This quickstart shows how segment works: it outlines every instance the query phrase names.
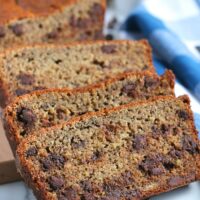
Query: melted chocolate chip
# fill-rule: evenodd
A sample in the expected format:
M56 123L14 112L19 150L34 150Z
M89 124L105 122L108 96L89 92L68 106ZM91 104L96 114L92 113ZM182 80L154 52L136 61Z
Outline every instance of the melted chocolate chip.
M170 130L169 126L168 126L165 124L161 124L161 133L165 135L169 134Z
M170 178L168 182L168 184L172 187L177 186L183 183L183 179L181 177L177 176Z
M184 135L183 139L182 140L182 145L183 149L187 151L191 154L199 153L200 151L198 145L193 139L192 137L188 135Z
M102 52L107 54L111 54L116 52L116 46L114 45L103 45L101 48Z
M122 89L122 92L126 94L127 94L127 96L135 98L137 93L136 91L136 87L135 83L130 83L126 84Z
M59 194L58 195L58 200L74 200L78 199L77 196L77 192L71 187L69 187L67 188Z
M154 79L150 77L145 77L144 84L145 87L148 88L154 88L158 86L158 80Z
M66 115L65 111L60 108L59 108L56 110L58 119L62 120L65 119L66 119Z
M123 180L123 185L129 185L134 182L133 176L132 172L128 171L125 171L124 174L123 172L121 176Z
M6 37L5 36L6 34L4 29L1 25L0 28L0 38Z
M130 189L132 190L125 191L123 194L123 197L124 195L125 199L130 200L135 199L136 196L138 200L140 196L140 195L139 191L135 189Z
M62 177L53 176L49 178L48 181L49 184L51 189L53 190L57 190L62 188L64 184L64 181Z
M23 123L25 126L29 127L33 126L36 121L36 116L32 110L28 108L21 108L17 113L17 117L19 121Z
M14 34L19 37L20 36L22 36L24 32L23 27L23 25L21 24L16 24L11 27L11 28Z
M23 73L19 75L17 76L19 77L17 77L20 81L22 85L30 85L34 84L35 80L33 75Z
M20 96L31 92L32 91L25 89L19 88L15 90L15 94L18 96Z
M178 110L177 113L179 117L180 118L184 120L188 120L189 118L189 116L187 112L183 110Z
M153 155L149 156L146 156L140 164L139 166L139 170L140 170L150 175L159 175L163 173L164 171L161 164L162 160L162 157L159 155Z
M64 156L60 155L59 155L52 153L49 157L52 161L57 167L63 167L64 165L66 160L65 160Z
M171 150L169 153L170 156L172 156L172 158L180 158L182 156L182 152L178 150L173 149L175 150Z
M109 183L104 183L103 186L103 188L105 192L108 197L114 197L119 198L121 195L121 188L119 186Z
M143 135L136 135L134 139L133 140L132 146L134 148L132 149L139 150L146 148L147 144L146 137Z
M86 18L82 18L78 17L80 18L76 18L73 16L71 16L70 21L70 26L74 27L75 28L84 29L88 27L89 27L90 23L91 25L91 20Z
M44 171L48 171L52 166L52 163L50 159L48 158L44 158L46 159L40 160L41 165L42 163L42 168Z
M36 156L38 151L37 151L36 147L33 147L29 148L26 152L26 156L28 157L32 156Z

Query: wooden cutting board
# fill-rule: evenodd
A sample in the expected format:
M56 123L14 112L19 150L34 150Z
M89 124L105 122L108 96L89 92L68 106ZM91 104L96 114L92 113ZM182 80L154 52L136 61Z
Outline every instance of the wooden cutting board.
M20 176L16 169L14 158L10 147L7 139L5 135L5 132L3 128L1 120L0 121L0 184L11 182L13 181L20 180Z

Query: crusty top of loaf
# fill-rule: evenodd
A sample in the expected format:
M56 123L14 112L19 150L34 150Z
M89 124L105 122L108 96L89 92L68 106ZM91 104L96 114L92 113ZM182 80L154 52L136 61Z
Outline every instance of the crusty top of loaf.
M70 4L74 4L79 1L84 1L82 0L17 0L19 1L13 0L0 0L0 24L4 24L13 20L16 20L24 18L29 18L39 16L44 16L61 10L66 6L70 6ZM103 6L105 7L105 0L101 0Z

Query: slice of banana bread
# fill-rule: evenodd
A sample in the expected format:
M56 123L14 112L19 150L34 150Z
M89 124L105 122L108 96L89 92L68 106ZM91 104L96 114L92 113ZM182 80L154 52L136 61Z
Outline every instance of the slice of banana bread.
M78 116L88 112L101 110L99 109L117 106L141 99L147 99L154 96L165 95L174 95L174 76L171 71L167 71L162 77L149 72L131 73L126 73L119 75L113 79L109 79L99 84L93 85L78 89L71 90L67 89L54 89L34 92L20 97L11 104L7 106L4 112L4 126L11 145L14 151L22 138L26 137L31 132L35 132L42 127L49 127L67 120L75 116Z
M6 53L0 54L0 102L1 106L5 106L14 96L18 96L31 91L46 88L64 88L62 87L74 88L100 81L110 76L127 71L141 71L145 70L154 71L151 55L151 49L149 45L144 39L140 41L106 41L90 42L76 43L64 45L48 45L23 47L12 50L6 51Z
M106 3L105 0L36 0L38 1L30 0L0 0L0 47L0 51L9 47L13 47L16 45L22 45L38 43L60 42L62 43L67 41L80 40L90 40L103 38L103 29L104 15Z
M28 184L34 191L37 198L41 200L82 199L132 199L136 200L148 198L153 195L180 187L200 179L200 149L191 111L189 104L189 99L186 97L177 98L176 97L158 97L154 100L137 103L133 103L108 110L104 110L99 112L78 117L70 122L51 128L41 130L34 134L30 135L19 144L17 151L17 163L22 176Z

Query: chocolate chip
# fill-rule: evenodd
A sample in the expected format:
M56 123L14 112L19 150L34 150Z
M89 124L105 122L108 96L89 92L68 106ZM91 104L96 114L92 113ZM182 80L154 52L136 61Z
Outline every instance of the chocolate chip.
M130 83L126 84L122 89L122 92L126 94L127 94L127 96L135 98L137 93L136 88L136 87L135 83Z
M1 25L0 28L0 38L6 37L5 36L6 34L4 29Z
M140 199L140 195L141 196L138 190L134 189L130 189L127 191L123 192L123 197L124 195L125 199L130 200L135 199L137 196L137 199Z
M21 108L17 113L17 117L20 122L24 123L24 125L27 125L25 126L30 127L34 125L36 121L36 116L32 110L28 108Z
M129 185L134 182L133 175L131 171L126 171L123 173L122 174L121 176L123 180L123 185Z
M37 147L33 147L29 148L26 152L26 156L28 157L37 155L37 151L38 152L36 148Z
M172 156L172 158L180 158L182 156L182 152L178 150L173 149L173 151L172 149L169 153L170 156Z
M180 176L176 176L174 177L173 177L168 180L168 184L172 187L174 187L179 185L183 183L183 178L179 177Z
M139 165L139 170L140 170L148 174L149 175L157 175L162 173L165 171L162 168L162 164L161 166L162 160L163 158L159 155L152 155L150 156L145 156L141 163Z
M18 96L20 96L31 92L32 91L25 89L19 88L15 90L15 94Z
M56 153L52 153L49 157L57 167L63 167L65 163L66 160L65 160L64 156L55 154Z
M45 159L40 160L41 165L42 163L42 168L44 171L48 171L52 166L52 163L50 159L48 158L43 158Z
M180 119L181 118L184 120L188 120L189 118L189 116L187 112L183 110L178 110L177 113Z
M145 77L144 84L145 87L148 88L154 88L158 86L158 80L154 79L150 77Z
M78 17L80 18L76 18L73 16L71 16L70 21L69 23L71 24L69 25L75 28L84 29L88 27L89 27L90 23L91 25L91 20L90 20L86 18L82 18Z
M199 153L200 152L198 144L194 141L192 137L188 135L184 135L182 141L182 145L183 149L187 151L191 154Z
M169 126L168 126L165 124L161 124L161 133L165 135L169 134L170 133L170 129Z
M60 108L59 108L56 110L58 119L62 120L65 119L66 119L66 114L64 110Z
M79 136L74 136L73 138L72 136L71 142L71 146L76 149L78 148L82 148L85 147L85 141L78 137Z
M64 184L64 181L62 177L53 176L49 178L48 181L49 184L51 189L53 190L57 190L62 188Z
M19 75L17 76L19 77L17 77L20 81L22 85L30 85L34 84L35 80L33 75L23 73Z
M145 136L143 135L136 135L133 140L132 146L134 148L132 149L139 150L146 148L147 144L147 141Z
M22 36L24 32L23 27L23 25L21 24L16 24L12 26L11 27L11 28L13 32L16 36Z
M78 197L77 192L71 187L69 187L67 188L58 195L58 200L74 200L78 199Z
M113 197L119 198L121 195L121 188L118 186L111 183L104 183L103 186L104 192L105 190L106 195L110 197L110 196Z
M163 174L164 170L162 168L156 167L158 168L153 168L151 171L152 175L156 175L154 176L159 175Z
M114 45L103 45L101 48L102 52L107 54L111 54L116 52L116 46Z

